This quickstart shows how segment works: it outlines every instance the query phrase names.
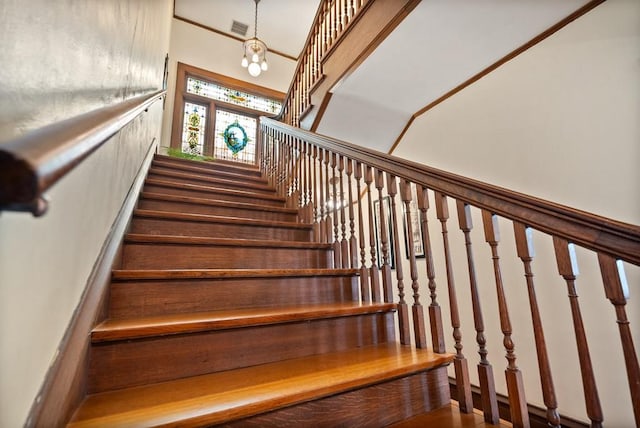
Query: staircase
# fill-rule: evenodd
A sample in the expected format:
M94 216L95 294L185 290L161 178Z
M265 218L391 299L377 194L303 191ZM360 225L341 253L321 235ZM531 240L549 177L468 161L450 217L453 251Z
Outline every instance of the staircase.
M394 303L360 303L358 269L333 269L333 244L313 242L313 226L299 221L297 210L288 208L256 168L221 162L203 163L156 155L123 243L120 266L113 271L106 319L93 329L87 396L70 421L69 427L172 426L387 426L450 404L447 367L453 356L397 344Z

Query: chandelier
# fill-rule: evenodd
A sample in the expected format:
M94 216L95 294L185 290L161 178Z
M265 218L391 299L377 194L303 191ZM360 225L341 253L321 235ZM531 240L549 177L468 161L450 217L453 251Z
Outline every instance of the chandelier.
M247 68L250 75L256 77L260 75L262 71L268 71L268 65L266 59L267 47L264 42L257 38L257 28L258 6L259 0L254 0L255 2L254 37L245 41L243 44L243 49L244 53L241 64L243 67Z

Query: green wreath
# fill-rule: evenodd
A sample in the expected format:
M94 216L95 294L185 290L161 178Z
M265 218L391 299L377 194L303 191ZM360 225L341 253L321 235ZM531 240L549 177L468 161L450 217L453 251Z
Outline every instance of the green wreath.
M232 151L234 156L239 152L244 149L247 144L249 140L246 132L244 128L237 121L227 126L223 134L224 141L228 148Z

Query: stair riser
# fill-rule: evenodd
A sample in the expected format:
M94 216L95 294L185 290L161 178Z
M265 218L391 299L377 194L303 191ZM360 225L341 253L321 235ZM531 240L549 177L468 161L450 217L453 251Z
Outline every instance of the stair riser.
M240 166L243 164L237 166L230 163L216 162L195 162L178 158L160 156L156 156L153 160L177 165L194 166L207 169L214 171L224 171L241 175L248 175L257 177L261 177L261 172L257 169Z
M143 192L148 192L172 195L187 196L213 200L219 200L235 202L252 203L269 206L280 207L284 207L284 202L280 200L266 199L260 198L261 194L253 195L244 195L232 194L207 190L199 190L176 187L162 186L154 184L145 184Z
M253 182L248 182L220 178L193 175L188 177L186 177L172 173L171 170L165 169L156 169L152 168L149 172L148 177L154 179L165 180L187 184L221 187L227 189L233 189L265 194L266 195L275 195L275 190L265 185Z
M206 237L244 239L277 240L304 242L310 242L313 232L309 229L291 228L245 224L238 224L203 222L197 222L178 220L170 220L141 217L134 217L131 226L131 233Z
M210 177L217 177L227 179L251 182L263 184L267 184L268 180L267 180L261 176L257 176L253 173L248 174L244 172L235 173L231 172L191 166L161 161L153 161L152 168L160 168L177 172L193 174L197 174Z
M279 428L285 426L304 426L318 428L349 427L377 428L389 425L442 407L450 403L447 370L445 366L428 371L344 393L308 402L233 422L214 426L218 427L239 428ZM194 421L193 426L206 426L205 420L202 424Z
M331 250L307 248L282 248L244 247L209 245L155 244L125 243L123 251L123 262L122 269L214 269L218 268L239 269L319 268L326 268L331 267L333 254Z
M168 314L249 308L338 303L358 300L358 278L351 276L343 277L290 277L256 278L170 280L160 281L137 281L115 282L111 284L109 318L133 318L139 316L151 316Z
M231 216L250 219L276 221L288 221L295 222L297 219L297 214L293 213L283 213L271 211L267 211L211 205L202 205L200 204L165 201L141 198L138 204L138 208L142 209L188 213L227 216Z
M105 391L244 367L374 344L394 341L393 313L380 313L292 323L241 328L201 333L159 337L139 340L104 343L92 346L88 389L90 393Z

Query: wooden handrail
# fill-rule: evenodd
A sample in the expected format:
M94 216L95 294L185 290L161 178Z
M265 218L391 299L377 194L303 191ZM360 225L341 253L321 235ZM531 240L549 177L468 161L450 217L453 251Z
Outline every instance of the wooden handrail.
M47 211L47 202L43 195L48 189L126 125L166 94L166 90L157 90L119 103L98 109L58 122L40 128L8 142L0 144L0 210L27 211L38 217Z
M266 118L261 118L262 124L308 142L316 146L347 157L421 185L507 218L598 252L602 252L634 264L640 264L640 227L593 214L447 172L339 140L309 132Z

